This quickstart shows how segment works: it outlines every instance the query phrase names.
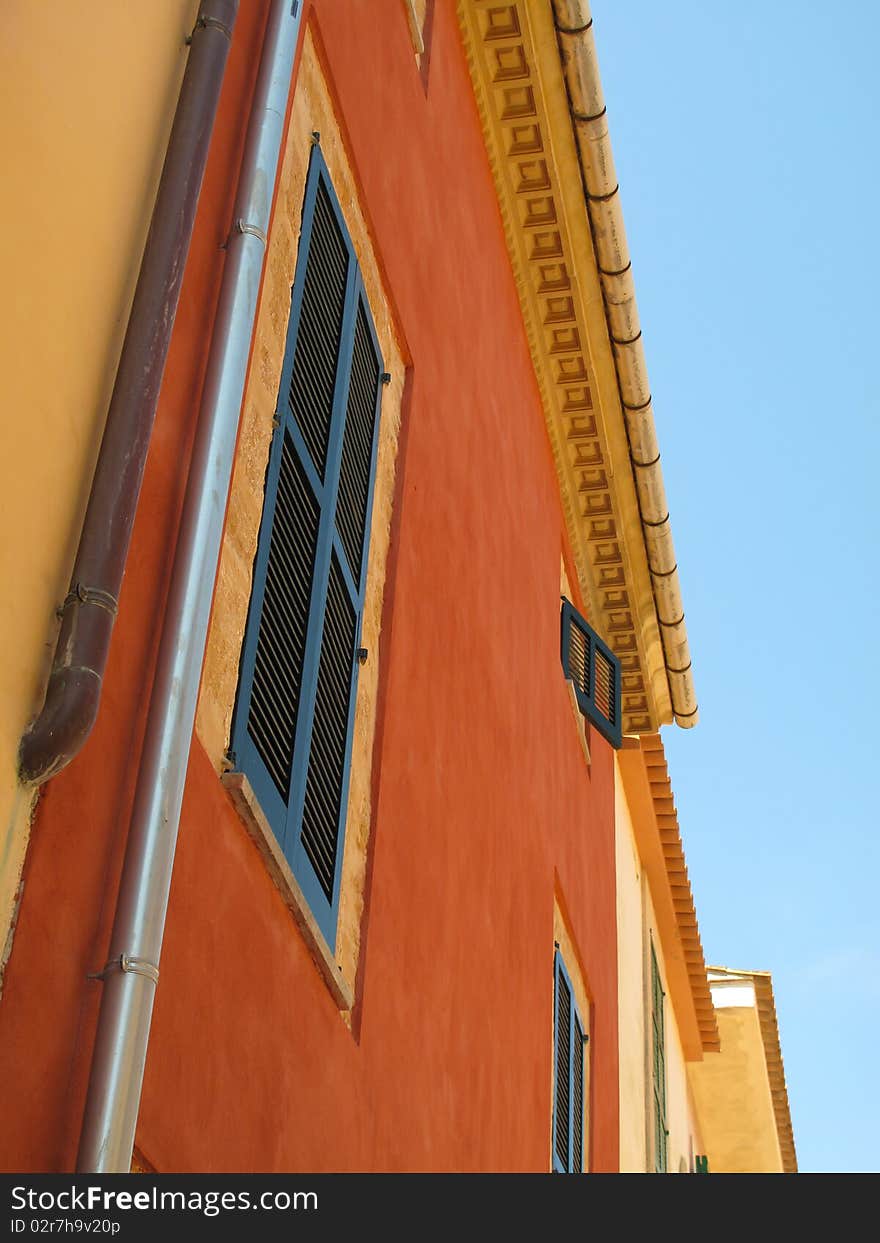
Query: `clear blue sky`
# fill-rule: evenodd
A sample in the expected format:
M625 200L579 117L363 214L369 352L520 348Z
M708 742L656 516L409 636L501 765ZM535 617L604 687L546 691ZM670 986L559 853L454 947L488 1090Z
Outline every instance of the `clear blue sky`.
M592 0L594 27L637 292L701 711L697 729L663 731L707 961L738 968L772 971L799 1166L802 1171L880 1171L880 853L877 830L878 619L877 552L880 541L880 449L878 171L880 4L845 0L833 6L777 0L730 5L702 0Z

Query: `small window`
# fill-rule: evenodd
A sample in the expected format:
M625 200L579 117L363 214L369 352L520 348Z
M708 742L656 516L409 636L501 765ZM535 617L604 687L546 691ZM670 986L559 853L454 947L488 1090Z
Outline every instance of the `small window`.
M404 0L411 39L417 65L424 85L427 86L427 81L432 37L435 0Z
M363 611L383 364L355 253L320 150L312 152L305 194L302 230L276 414L232 730L234 764L246 777L332 953L335 947L344 830Z
M659 969L653 944L651 948L651 1007L652 1049L652 1076L654 1107L654 1172L663 1173L667 1172L667 1144L668 1132L666 1122L665 1036L664 1031L664 992L662 987Z
M582 1173L584 1168L584 1114L585 1110L584 1089L585 1084L584 1065L586 1037L571 981L558 949L555 954L554 1025L554 1057L553 1170L560 1173Z
M621 676L619 659L564 596L561 617L561 658L565 677L572 682L579 709L585 717L614 748L620 748L622 740L621 715Z

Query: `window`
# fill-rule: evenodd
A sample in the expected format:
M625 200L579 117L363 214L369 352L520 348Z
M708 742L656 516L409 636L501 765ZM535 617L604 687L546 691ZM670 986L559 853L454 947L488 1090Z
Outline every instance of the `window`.
M418 68L426 88L429 64L434 13L434 0L404 0L412 43Z
M387 378L355 254L321 151L315 146L310 160L288 330L232 727L233 763L244 773L329 948L334 952L358 667L368 655L360 646L382 382Z
M652 1076L654 1107L654 1160L655 1172L665 1173L667 1169L666 1087L665 1072L665 1047L663 1006L665 994L662 987L655 951L652 943L651 948L651 1016L652 1038Z
M565 677L572 682L579 709L586 718L613 747L620 748L622 740L621 719L621 677L620 664L616 656L568 600L563 597L561 620L561 658Z
M555 1059L553 1129L553 1170L560 1173L582 1173L584 1166L584 1062L586 1037L571 981L561 955L557 949L554 962L555 981L554 998L554 1055Z

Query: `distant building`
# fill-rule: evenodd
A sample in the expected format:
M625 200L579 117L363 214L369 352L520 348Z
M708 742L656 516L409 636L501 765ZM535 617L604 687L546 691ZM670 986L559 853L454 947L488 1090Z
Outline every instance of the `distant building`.
M769 972L750 972L710 966L708 973L721 1043L721 1051L690 1067L691 1086L701 1122L709 1173L797 1173L797 1162L771 978Z

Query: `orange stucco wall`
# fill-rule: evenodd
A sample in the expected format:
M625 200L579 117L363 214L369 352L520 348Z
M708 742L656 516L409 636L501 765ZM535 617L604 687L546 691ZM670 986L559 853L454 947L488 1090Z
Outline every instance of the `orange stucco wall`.
M317 0L308 19L323 53L380 261L412 362L404 413L382 637L382 669L374 760L374 813L362 953L353 1026L346 1026L200 743L193 743L138 1133L138 1149L157 1170L549 1169L554 893L562 892L592 1002L591 1169L615 1170L619 1156L612 755L594 732L591 767L584 763L559 662L559 559L564 539L555 475L452 0L436 3L427 94L414 61L404 5L390 4L382 23L371 19L373 4ZM0 1079L9 1125L0 1128L0 1168L69 1169L75 1154L100 986L84 980L103 961L179 502L219 272L217 246L224 236L261 21L257 6L244 6L230 68L140 509L99 723L80 759L47 787L38 809L19 924L0 1010Z

